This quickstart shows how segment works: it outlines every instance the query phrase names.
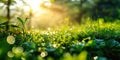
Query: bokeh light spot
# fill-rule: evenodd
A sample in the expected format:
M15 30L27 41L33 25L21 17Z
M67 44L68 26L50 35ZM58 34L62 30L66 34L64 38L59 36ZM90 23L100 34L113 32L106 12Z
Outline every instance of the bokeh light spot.
M41 57L44 57L48 55L48 53L46 52L41 52L40 56L41 54Z
M8 36L7 39L7 43L10 44L14 44L15 43L15 39L14 36Z
M23 47L13 47L12 49L12 53L13 52L16 54L23 53Z
M14 57L14 53L12 51L8 51L7 55L9 55L7 56L11 58Z

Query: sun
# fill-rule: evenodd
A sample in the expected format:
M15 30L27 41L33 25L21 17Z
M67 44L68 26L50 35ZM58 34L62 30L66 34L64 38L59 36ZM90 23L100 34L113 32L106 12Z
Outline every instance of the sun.
M50 6L51 4L50 0L25 0L26 3L31 7L33 11L38 11L40 9L40 5L44 4L46 6Z
M39 5L41 4L43 0L25 0L26 2L32 9L34 11L38 10Z

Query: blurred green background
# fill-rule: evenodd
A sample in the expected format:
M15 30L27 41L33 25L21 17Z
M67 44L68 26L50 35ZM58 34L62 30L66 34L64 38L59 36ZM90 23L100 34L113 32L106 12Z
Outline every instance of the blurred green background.
M84 22L88 19L94 20L98 20L99 18L103 18L105 22L109 22L119 20L120 18L120 1L118 0L102 0L104 1L98 0L34 0L36 1L32 0L1 0L0 3L0 21L1 23L6 22L10 23L8 24L21 25L18 22L16 17L26 18L26 16L29 20L26 25L27 27L27 29L45 29L49 27L55 28L64 24L74 25L75 24L80 24ZM6 29L8 28L10 27L6 27Z
M0 0L0 60L120 60L120 0Z

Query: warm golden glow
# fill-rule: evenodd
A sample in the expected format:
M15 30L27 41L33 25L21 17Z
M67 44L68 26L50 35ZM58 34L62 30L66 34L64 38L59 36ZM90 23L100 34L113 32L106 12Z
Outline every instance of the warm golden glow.
M31 7L33 11L35 11L40 10L38 9L40 4L41 4L42 0L25 0L27 4Z
M55 4L50 1L52 0L25 0L23 1L27 4L23 4L22 9L23 7L24 12L28 17L29 15L31 19L30 22L31 20L31 28L33 29L37 29L41 28L39 29L43 28L43 29L48 27L52 27L59 26L62 22L63 24L64 16L65 18L64 13L62 10L63 10L62 6L58 5ZM15 0L18 1L18 5L19 3L19 1L21 0ZM31 17L30 14L30 13L32 13Z
M31 7L33 11L37 11L40 10L40 5L43 4L46 6L51 6L51 4L50 0L25 0L26 3ZM27 10L28 10L28 9L27 8Z

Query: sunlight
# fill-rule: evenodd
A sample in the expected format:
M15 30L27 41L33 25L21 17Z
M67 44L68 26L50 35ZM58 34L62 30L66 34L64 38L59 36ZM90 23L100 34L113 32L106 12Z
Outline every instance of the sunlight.
M0 7L4 5L3 3L0 3Z
M48 0L49 1L45 1L44 4L46 6L50 7L51 6L51 2Z
M34 11L40 10L38 8L42 1L43 0L35 0L37 1L33 0L24 0L26 1L29 6L30 4L30 6L33 10Z
M29 12L30 11L30 7L29 6L25 6L23 7L24 11Z
M31 25L31 29L35 29L39 28L37 29L41 28L45 29L46 28L47 29L49 27L54 27L59 26L63 23L65 15L65 13L63 11L62 6L52 3L53 2L55 1L53 0L54 1L50 0L24 0L24 3L20 3L23 1L19 0L16 0L17 4L15 4L19 7L21 7L26 15L26 16L32 17L30 19ZM47 19L46 17L47 15ZM30 15L31 13L31 16Z
M44 4L44 5L49 7L50 5L51 7L51 3L50 0L25 0L26 3L31 7L33 11L39 11L40 9L39 10L40 6L40 5ZM28 10L28 9L27 8L27 10Z

